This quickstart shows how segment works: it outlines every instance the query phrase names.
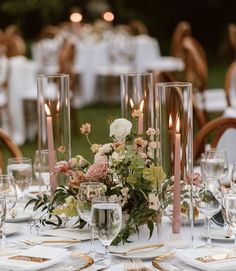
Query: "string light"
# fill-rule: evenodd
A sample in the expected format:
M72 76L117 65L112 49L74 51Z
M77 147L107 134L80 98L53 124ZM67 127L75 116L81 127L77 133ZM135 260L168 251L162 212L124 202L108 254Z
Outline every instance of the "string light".
M83 17L82 14L81 14L78 12L73 12L70 16L71 23L72 22L77 23L82 21Z
M114 14L112 12L108 11L103 14L103 19L106 21L110 22L114 20Z

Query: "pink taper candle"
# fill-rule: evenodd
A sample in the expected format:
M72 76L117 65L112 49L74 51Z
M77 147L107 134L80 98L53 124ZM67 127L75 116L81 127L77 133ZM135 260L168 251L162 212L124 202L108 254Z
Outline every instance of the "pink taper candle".
M143 115L144 101L142 100L140 104L140 109L139 107L140 113L140 115L138 121L138 135L143 134Z
M173 218L172 229L172 233L177 234L181 233L180 232L181 218L181 199L180 174L180 146L181 136L179 132L180 130L180 121L178 117L177 120L176 126L175 145L175 150L174 169L174 185L173 194L174 192L173 201Z
M47 133L48 151L49 168L50 176L50 186L51 194L53 194L57 187L57 184L56 177L53 173L55 164L56 163L55 158L54 141L53 137L52 118L50 114L50 110L47 104L45 104L45 110L47 115L46 119L47 123Z

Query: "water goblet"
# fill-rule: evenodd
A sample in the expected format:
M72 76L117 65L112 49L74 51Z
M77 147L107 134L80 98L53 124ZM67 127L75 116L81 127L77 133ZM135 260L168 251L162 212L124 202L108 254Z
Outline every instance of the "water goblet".
M5 226L6 214L10 212L15 206L17 199L16 189L14 183L13 184L13 179L11 175L0 175L0 210L1 208L0 213L1 218L0 219L0 223L2 231L1 230L2 236L2 240L1 244L2 250L6 249L16 245L8 243L7 244Z
M225 211L225 215L227 223L230 225L231 229L233 229L235 238L235 244L234 248L236 251L236 192L231 190L232 191L230 191L224 195L223 200L223 206Z
M231 183L230 184L232 191L236 192L236 163L234 163L233 166L231 176Z
M207 233L207 238L206 247L209 248L212 246L211 241L210 223L212 216L216 214L221 210L222 204L222 196L220 184L218 179L216 178L209 177L204 179L203 179L200 184L196 189L195 197L196 203L197 206L200 212L204 215L206 219Z
M8 161L7 172L8 174L13 176L17 192L19 202L23 201L25 193L26 193L30 186L32 181L32 163L30 158L27 158L24 157L20 158L9 158Z
M94 198L92 203L92 225L94 229L94 232L99 239L105 247L105 254L103 260L99 262L107 266L111 264L109 257L109 252L108 247L117 236L121 230L122 222L122 208L118 200L111 197L103 197L101 198Z
M105 187L103 183L97 182L82 182L79 187L79 191L77 197L77 208L79 215L83 220L87 222L90 227L91 225L91 242L90 249L88 253L93 257L96 258L97 254L95 250L94 243L94 233L93 228L91 224L92 220L91 212L92 204L92 199L95 197L101 197L105 196Z
M208 177L213 177L221 179L227 176L228 172L228 163L227 154L225 150L221 150L214 148L210 149L205 152L205 162L203 166L203 176Z
M46 149L44 149L40 151L38 150L35 151L34 162L34 166L33 164L34 169L34 173L37 180L38 180L40 186L42 183L43 182L45 184L46 188L46 194L48 194L50 193L49 189L50 181L49 164L48 155L48 150Z

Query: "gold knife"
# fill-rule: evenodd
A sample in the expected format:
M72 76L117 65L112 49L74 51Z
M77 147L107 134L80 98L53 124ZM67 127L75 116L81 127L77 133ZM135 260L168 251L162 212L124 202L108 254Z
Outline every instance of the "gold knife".
M146 249L153 248L160 248L164 246L163 244L157 245L158 244L155 244L151 245L145 245L134 247L132 249L132 247L128 249L124 252L112 252L110 253L116 254L125 255L132 252L138 252Z

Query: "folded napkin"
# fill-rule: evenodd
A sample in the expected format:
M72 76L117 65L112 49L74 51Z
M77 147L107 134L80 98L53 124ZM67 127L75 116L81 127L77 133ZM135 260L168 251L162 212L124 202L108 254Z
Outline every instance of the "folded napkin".
M22 271L31 270L29 271L35 270L39 270L45 268L46 268L63 260L64 258L68 257L69 253L67 250L59 248L55 248L42 246L36 246L26 250L22 250L22 251L13 255L4 256L0 257L0 266L3 268L9 268L13 270Z

